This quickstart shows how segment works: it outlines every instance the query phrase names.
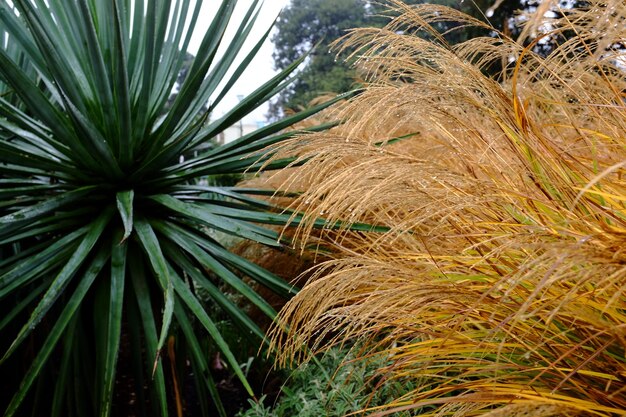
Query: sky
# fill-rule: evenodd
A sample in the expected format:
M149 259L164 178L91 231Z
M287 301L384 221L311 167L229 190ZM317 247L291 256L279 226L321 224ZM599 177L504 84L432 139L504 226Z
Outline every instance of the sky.
M221 103L214 111L214 118L218 118L238 102L237 96L249 94L274 75L272 55L273 49L270 35L248 68ZM266 0L261 7L260 14L246 44L244 44L241 55L244 56L255 44L270 26L282 8L288 4L290 0ZM213 17L222 1L206 0L203 3L198 23L189 47L189 52L195 54L199 46L205 31L210 25ZM230 26L222 45L227 45L227 41L232 38L232 35L243 18L253 0L239 0L230 22ZM243 120L246 122L264 121L268 108L266 104Z

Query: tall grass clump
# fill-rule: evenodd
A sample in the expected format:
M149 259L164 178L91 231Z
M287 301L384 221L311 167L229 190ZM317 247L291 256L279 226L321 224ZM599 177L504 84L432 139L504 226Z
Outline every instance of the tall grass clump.
M309 186L292 208L306 211L311 220L322 214L331 225L338 219L373 223L390 228L385 233L326 232L321 241L338 255L319 266L305 288L285 306L278 319L290 328L289 334L275 333L274 342L282 348L282 362L306 359L302 346L313 352L357 338L392 358L391 364L378 370L384 379L414 383L416 389L371 411L380 416L408 410L417 415L452 416L601 416L624 415L626 407L626 48L626 4L622 1L590 1L585 8L546 14L555 5L544 1L533 16L527 16L520 40L499 33L452 45L432 26L441 21L457 21L457 30L471 24L493 32L490 26L450 8L432 5L407 6L392 0L390 10L397 14L384 29L354 29L339 44L352 50L369 83L362 93L334 111L347 122L331 131L302 136L281 148L281 153L296 153L307 163L296 171L292 180ZM537 45L549 41L558 46L548 54L540 54ZM305 242L312 229L304 224L298 230ZM496 65L504 69L495 79L486 75Z

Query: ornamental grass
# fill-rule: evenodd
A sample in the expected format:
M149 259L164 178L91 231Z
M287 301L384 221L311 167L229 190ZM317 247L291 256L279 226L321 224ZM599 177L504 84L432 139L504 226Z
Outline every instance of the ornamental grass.
M308 216L297 232L304 246L319 215L330 224L357 222L380 225L375 233L344 230L312 233L314 241L334 252L333 259L317 266L307 285L282 309L276 328L289 327L288 334L275 329L272 342L281 349L281 364L308 359L310 353L355 340L366 343L370 352L385 355L391 362L378 370L381 380L410 382L414 389L368 412L379 417L403 411L425 416L609 416L626 414L626 3L593 0L584 9L560 10L554 3L542 2L535 15L517 19L526 25L517 40L453 9L434 5L407 6L392 0L390 8L394 16L384 29L353 29L338 45L351 52L367 84L362 93L333 110L345 123L333 130L303 135L279 147L281 154L297 154L304 163L285 184L308 185L291 208ZM458 21L455 31L467 26L481 26L490 34L453 45L435 27L443 22Z

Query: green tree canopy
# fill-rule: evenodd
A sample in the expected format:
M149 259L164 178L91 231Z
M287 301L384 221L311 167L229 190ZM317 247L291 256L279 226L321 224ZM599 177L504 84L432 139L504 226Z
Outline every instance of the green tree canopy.
M277 24L277 31L272 39L275 47L274 62L276 70L282 70L297 57L310 52L306 65L297 81L289 88L283 91L276 101L271 105L270 115L275 117L281 114L284 109L298 110L307 106L310 101L323 94L344 92L354 86L355 74L348 63L336 58L329 45L334 41L345 34L348 29L369 26L381 27L389 20L383 16L388 8L386 3L367 0L292 0L289 6L283 11ZM495 5L495 0L435 0L430 2L457 8L475 17L483 20L488 19L493 26L501 30L506 26L513 30L512 19L516 11L525 7L530 7L532 2L517 0L504 1L493 9L493 14L486 12ZM450 39L454 44L477 34L469 30L452 32ZM405 0L405 4L418 4L427 2L423 0ZM442 24L442 32L450 28L453 23Z
M370 22L367 16L366 3L361 0L292 0L290 5L283 11L277 24L277 32L272 39L275 46L274 58L275 68L279 70L285 68L293 59L311 51L306 66L298 80L274 103L270 111L274 115L280 114L282 108L297 109L306 105L312 99L326 92L339 92L348 90L353 82L353 72L345 63L335 62L334 55L329 52L329 44L351 28L364 26ZM318 44L314 51L310 50Z

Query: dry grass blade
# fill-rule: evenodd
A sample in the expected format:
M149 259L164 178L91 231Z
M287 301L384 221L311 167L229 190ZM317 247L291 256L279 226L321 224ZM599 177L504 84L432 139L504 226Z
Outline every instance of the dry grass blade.
M316 350L359 337L392 358L392 365L380 371L385 378L416 383L419 388L375 411L380 416L403 409L434 416L524 416L625 415L626 403L626 209L626 95L626 4L621 1L591 1L588 7L548 21L543 14L528 18L530 30L540 31L536 42L560 42L560 46L545 57L503 34L495 38L477 38L452 47L433 31L433 22L458 18L462 24L480 24L452 9L429 5L409 8L393 0L393 7L404 13L385 28L356 30L341 42L359 55L358 65L370 82L364 93L334 110L347 123L329 132L304 136L278 149L279 154L297 154L308 163L295 170L291 182L309 187L292 208L305 211L310 221L320 215L332 221L368 222L389 226L390 233L364 234L344 230L323 234L320 239L337 250L337 258L318 267L308 285L281 311L281 322L291 329L289 334L274 333L274 343L281 346L283 362L306 359L301 348L306 344ZM486 77L482 70L495 62L505 62L499 81ZM299 236L305 241L313 230L311 221L300 227ZM431 41L416 36L414 29L426 30Z

